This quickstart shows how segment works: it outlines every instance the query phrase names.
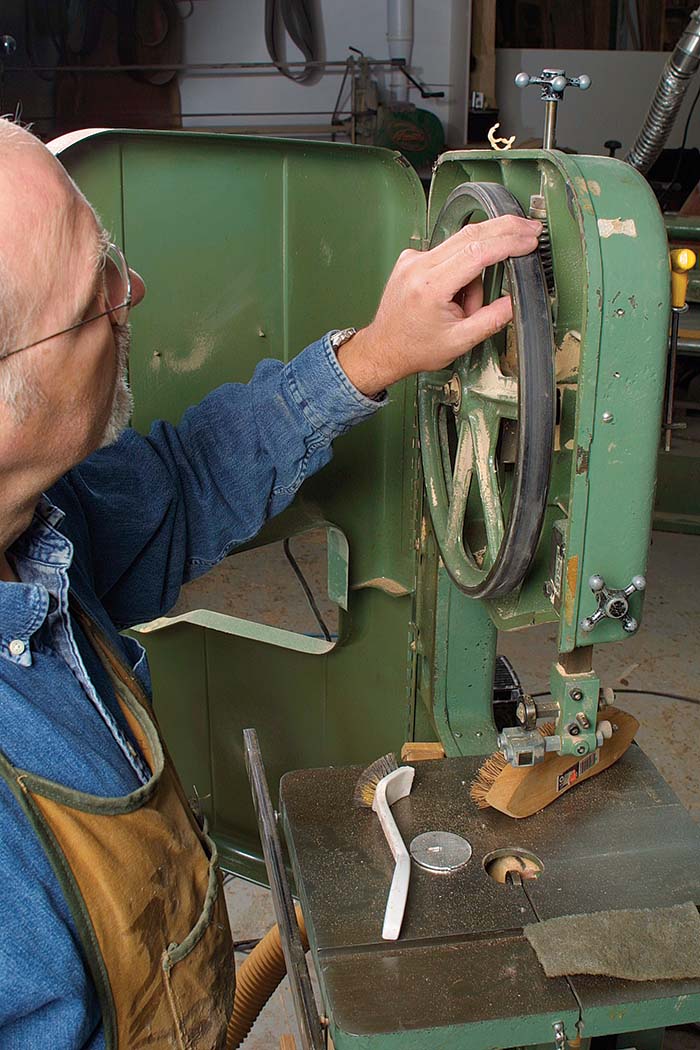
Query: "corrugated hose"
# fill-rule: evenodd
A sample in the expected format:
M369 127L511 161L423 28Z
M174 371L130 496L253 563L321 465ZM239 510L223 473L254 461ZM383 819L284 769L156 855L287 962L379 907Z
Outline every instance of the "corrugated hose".
M235 1050L243 1043L260 1013L287 973L280 936L279 927L275 924L249 954L237 972L233 1013L228 1025L226 1043L226 1050ZM308 939L301 909L297 903L295 912L304 951L308 950Z

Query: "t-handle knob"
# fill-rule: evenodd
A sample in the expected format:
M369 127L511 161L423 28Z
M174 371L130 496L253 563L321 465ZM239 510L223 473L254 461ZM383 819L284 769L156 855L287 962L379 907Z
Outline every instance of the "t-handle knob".
M591 78L586 74L582 74L576 77L568 77L563 69L543 69L539 74L531 75L526 72L519 72L515 78L516 87L523 88L532 85L541 85L541 98L545 103L545 122L543 140L543 149L554 149L555 141L557 106L563 100L566 87L575 87L585 91L591 86Z
M613 588L608 586L604 578L598 574L594 574L588 579L589 586L597 602L597 608L593 614L583 619L580 623L581 629L586 632L592 631L598 622L606 618L620 621L626 633L633 634L638 628L638 621L629 614L629 599L632 594L644 591L646 587L646 578L641 575L635 575L628 586L624 588Z

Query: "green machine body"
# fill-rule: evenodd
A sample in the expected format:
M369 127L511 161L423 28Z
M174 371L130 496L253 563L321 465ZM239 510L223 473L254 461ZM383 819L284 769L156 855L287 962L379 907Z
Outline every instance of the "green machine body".
M196 787L228 871L265 881L243 758L242 730L255 725L271 782L282 782L281 811L295 880L303 903L326 1013L336 1048L501 1047L552 1043L555 1024L573 1038L655 1029L700 1017L700 985L673 981L635 990L622 981L546 979L521 933L527 918L700 899L700 836L639 749L611 772L613 801L591 781L513 831L506 817L472 813L465 787L483 756L496 748L492 701L497 632L550 622L557 627L550 682L560 752L593 752L600 687L592 647L625 638L641 623L670 311L666 232L651 192L636 172L618 161L546 151L447 153L440 159L427 206L420 182L400 155L377 149L196 134L98 132L62 144L60 157L149 284L149 295L134 316L131 373L140 430L156 417L177 421L185 408L223 381L246 381L261 357L289 358L328 329L368 323L399 251L425 248L504 201L528 214L536 197L547 218L549 256L527 279L510 266L484 276L487 295L511 290L517 306L514 326L450 370L399 383L377 417L337 441L333 463L305 485L291 509L264 528L256 546L322 526L328 530L329 588L340 610L337 642L301 638L203 607L141 627L138 638L148 647L157 712L185 785ZM475 858L455 881L418 877L401 940L388 947L378 939L388 861L374 826L358 824L346 791L361 765L409 740L437 740L449 758L417 772L414 794L401 802L407 829L449 825L471 839ZM492 883L478 857L514 844L539 855L545 869L535 888L514 896ZM532 727L511 726L511 753L528 762ZM535 419L532 450L545 485L535 483L520 439ZM644 839L645 880L632 875ZM590 728L572 735L568 729L582 712ZM534 281L542 310L528 309L533 300L526 280ZM575 796L586 790L586 814L577 812Z

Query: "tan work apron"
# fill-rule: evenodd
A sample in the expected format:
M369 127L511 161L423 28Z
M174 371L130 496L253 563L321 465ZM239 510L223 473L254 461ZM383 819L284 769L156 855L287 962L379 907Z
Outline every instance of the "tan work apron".
M0 750L0 772L29 817L50 860L69 903L101 1003L107 1050L166 1050L219 1050L224 1046L228 1020L232 1012L235 980L234 956L215 844L196 820L159 735L150 706L136 678L87 615L73 606L73 614L77 616L110 676L121 708L152 774L148 783L125 797L107 798L87 795L14 767Z

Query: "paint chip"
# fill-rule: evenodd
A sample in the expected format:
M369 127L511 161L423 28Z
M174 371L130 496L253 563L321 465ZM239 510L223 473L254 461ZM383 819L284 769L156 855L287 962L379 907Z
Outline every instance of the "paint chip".
M624 219L620 218L612 219L607 219L599 218L598 223L599 234L602 238L606 239L615 234L637 238L637 231L634 219Z

